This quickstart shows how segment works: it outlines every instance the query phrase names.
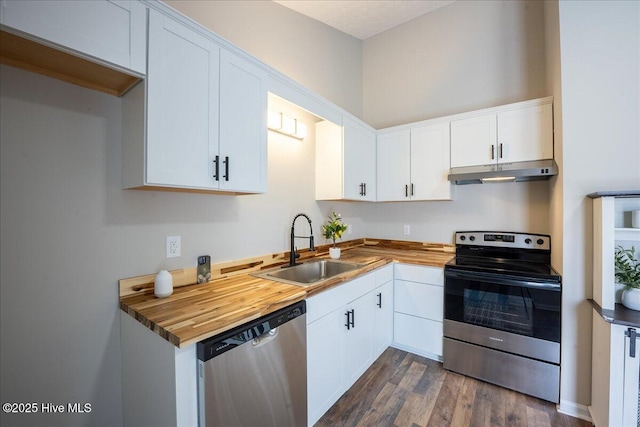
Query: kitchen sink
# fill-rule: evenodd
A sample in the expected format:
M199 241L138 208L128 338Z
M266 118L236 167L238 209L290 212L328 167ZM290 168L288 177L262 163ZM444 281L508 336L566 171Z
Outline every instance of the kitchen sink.
M362 268L362 264L331 260L320 260L316 261L310 261L296 266L285 268L278 268L259 273L252 274L254 276L300 286L309 286L315 283L325 280L343 273Z

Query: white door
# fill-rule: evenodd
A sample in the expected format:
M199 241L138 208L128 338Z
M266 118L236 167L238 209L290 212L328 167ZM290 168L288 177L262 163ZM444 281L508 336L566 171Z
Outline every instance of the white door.
M344 380L345 374L344 369L346 354L346 308L340 308L321 318L307 325L307 373L308 383L307 387L308 399L308 424L313 425L333 404L344 392Z
M212 42L179 23L154 10L150 10L148 74L146 81L147 87L147 143L146 184L209 189L217 186L213 179L213 162L218 149L218 111L219 47Z
M372 294L373 298L374 310L373 351L373 357L376 358L393 342L393 321L394 305L393 280L377 288Z
M347 117L343 117L343 136L344 198L354 200L376 201L376 134L360 125Z
M496 162L496 141L497 131L495 114L489 114L487 115L459 120L455 120L451 122L451 167L459 167L491 164Z
M371 293L368 293L347 306L347 310L351 312L351 325L348 329L346 336L347 346L345 373L345 380L348 388L363 374L373 361L373 339L374 307L371 303L372 297Z
M499 113L497 118L498 126L497 134L498 146L497 155L499 163L506 163L549 159L553 159L553 127L552 104L543 105L530 107Z
M397 132L379 135L377 139L377 201L395 201L408 200L410 196L408 188L410 181L410 176L411 172L410 167L410 134L409 130L406 130Z
M232 191L249 192L265 192L267 188L267 128L266 124L267 108L267 93L264 83L263 74L261 70L234 54L223 49L220 58L220 148L219 181L221 189Z
M416 128L411 129L411 200L444 200L451 199L451 182L447 179L450 168L450 139L449 122Z

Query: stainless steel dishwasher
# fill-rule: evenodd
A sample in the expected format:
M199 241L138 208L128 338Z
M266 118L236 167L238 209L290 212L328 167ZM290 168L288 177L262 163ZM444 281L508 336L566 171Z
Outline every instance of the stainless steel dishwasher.
M198 405L200 426L235 427L269 426L278 427L307 427L306 326L306 301L302 301L197 344L198 362Z

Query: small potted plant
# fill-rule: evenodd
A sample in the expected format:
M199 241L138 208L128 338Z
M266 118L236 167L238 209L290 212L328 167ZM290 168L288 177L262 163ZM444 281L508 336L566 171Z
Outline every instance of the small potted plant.
M337 260L340 256L340 248L336 247L336 239L339 239L347 228L347 227L342 221L341 215L336 213L337 212L333 212L328 218L327 223L322 226L322 231L325 238L332 240L333 244L329 251L330 253L330 257Z
M640 310L640 263L634 247L628 249L618 246L615 252L615 276L617 281L625 286L622 296L622 304L626 307L633 310Z

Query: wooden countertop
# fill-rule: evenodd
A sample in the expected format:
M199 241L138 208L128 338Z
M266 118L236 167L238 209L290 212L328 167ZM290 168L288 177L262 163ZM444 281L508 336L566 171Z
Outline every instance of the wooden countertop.
M184 347L221 333L287 306L392 262L410 263L441 268L453 255L452 245L430 244L363 239L356 245L347 245L341 256L342 261L364 264L362 268L336 276L308 287L297 286L252 276L251 273L259 271L254 262L247 263L252 267L233 275L225 274L204 284L175 285L173 295L158 300L153 293L153 275L120 280L120 308L144 325L178 347ZM323 248L316 257L307 254L306 259L327 257ZM179 273L174 272L174 283L184 281ZM283 257L273 256L281 262ZM151 287L148 283L151 277Z

